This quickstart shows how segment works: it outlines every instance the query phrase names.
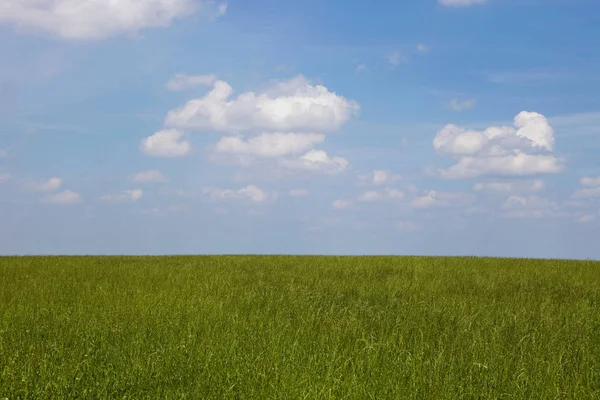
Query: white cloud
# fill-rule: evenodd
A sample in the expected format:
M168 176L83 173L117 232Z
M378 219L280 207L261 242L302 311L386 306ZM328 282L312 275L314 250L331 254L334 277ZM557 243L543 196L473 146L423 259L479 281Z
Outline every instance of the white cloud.
M600 198L600 177L595 178L589 177L585 177L580 179L580 184L582 188L581 188L574 193L572 197L576 199L593 198Z
M343 210L348 210L353 208L353 203L350 201L342 199L338 199L333 202L332 205L334 209Z
M358 74L366 70L366 65L362 63L358 65L357 65L355 69L355 73Z
M107 195L102 196L100 200L110 203L134 203L143 197L143 191L140 189L134 189L132 190L125 190L119 194Z
M80 40L98 40L122 34L134 35L146 28L156 28L169 26L173 20L191 15L197 12L206 16L210 19L214 19L226 13L227 5L213 0L68 0L3 0L0 10L0 24L12 25L19 32L42 32L65 39Z
M315 144L322 143L326 137L322 134L307 134L285 133L264 133L260 135L246 140L240 137L232 136L223 138L216 144L215 149L217 152L261 157L279 157L296 154L312 149Z
M454 111L458 111L457 112L461 111L470 110L474 108L475 108L477 101L472 99L468 100L451 99L447 106Z
M374 202L388 200L400 200L404 198L404 194L402 191L395 189L388 189L390 188L380 191L375 191L373 190L364 192L359 196L358 201L365 202Z
M145 154L152 157L172 158L188 156L192 150L191 144L187 141L182 139L183 135L181 131L174 129L160 131L142 140L140 146L140 150Z
M430 192L423 196L415 198L411 203L411 206L415 208L427 208L432 206L436 204L436 197L437 193L434 191L430 191Z
M391 199L395 199L399 200L404 198L404 194L402 191L395 189L386 189L385 192L386 196Z
M392 69L396 69L400 64L405 63L408 61L407 57L403 54L397 51L393 51L395 52L390 53L386 58Z
M430 50L431 49L427 46L423 44L418 44L417 47L417 51L420 53L424 54L429 52Z
M289 168L305 170L310 171L321 172L332 175L340 173L344 171L349 167L349 163L345 158L339 157L329 157L325 151L321 150L312 150L297 159L283 160L283 165Z
M359 197L358 201L369 202L378 201L382 199L383 197L382 193L377 191L366 191L360 196Z
M224 80L215 82L213 89L202 98L190 100L182 107L169 112L165 120L166 126L203 131L215 131L233 133L269 131L274 132L324 132L337 130L353 116L357 114L360 108L358 104L332 92L322 85L313 85L302 75L287 81L281 81L259 93L245 92L232 99L233 89Z
M498 181L492 182L476 183L473 188L476 191L480 191L498 194L505 194L525 192L538 192L544 188L544 183L540 180L535 180L531 181Z
M589 177L585 177L581 178L580 183L581 186L590 187L600 187L600 176L595 178Z
M598 214L583 214L585 215L581 215L577 218L577 222L582 223L590 223L595 221L598 220L598 219L600 215Z
M52 177L48 181L40 183L33 183L28 185L29 189L36 191L46 191L46 192L58 190L61 187L62 183L62 179L56 177Z
M302 189L293 189L289 191L289 195L292 197L305 197L309 195L309 191L306 189L304 189L300 188Z
M204 189L203 193L209 197L212 201L235 200L248 201L256 203L264 203L276 199L276 195L267 193L255 185L249 185L238 190L226 189L218 189L212 188Z
M293 133L264 133L247 139L237 136L224 137L209 151L209 159L214 162L232 163L236 165L248 166L257 163L258 159L267 160L267 164L274 172L288 170L296 170L321 173L333 175L343 172L349 167L349 162L343 157L331 157L323 150L311 149L314 145L324 141L325 136L321 134L315 134L305 133L301 134ZM274 163L270 164L272 159Z
M554 131L544 116L537 113L524 111L516 116L514 122L517 129L510 127L490 127L483 131L469 130L450 124L439 131L433 141L433 145L438 153L449 155L458 159L457 163L448 169L438 171L439 175L448 179L469 178L492 174L497 175L531 175L545 173L557 173L564 169L563 161L553 154L554 138Z
M130 178L133 182L140 183L159 183L167 181L166 177L158 170L148 170L150 171L141 172L134 174Z
M472 196L467 194L457 193L440 192L433 190L431 190L422 196L414 198L410 205L414 208L429 208L433 207L456 206L463 206L472 203L474 200Z
M438 0L438 3L444 6L451 7L465 7L474 5L483 4L487 2L487 0Z
M201 75L189 75L182 73L178 73L173 76L165 85L166 89L172 91L180 91L188 89L197 86L212 86L217 79L217 76L213 74Z
M77 193L69 190L65 190L65 191L55 194L47 196L41 199L41 202L51 204L64 205L68 205L80 203L82 201L82 197Z
M0 173L0 183L7 181L11 178L11 175L7 173Z
M369 174L363 174L358 176L359 183L373 185L377 186L389 184L396 182L402 179L401 176L393 173L388 170L375 170Z
M490 157L490 158L462 157L457 164L446 170L439 171L443 178L450 179L471 178L486 175L515 175L522 176L546 173L556 173L561 172L564 168L562 161L551 155L530 155L522 153L518 153L514 155Z
M0 158L6 158L8 155L8 151L3 149L0 149Z
M549 216L555 213L557 209L557 205L549 200L536 196L527 196L529 197L515 195L509 197L505 202L502 207L505 211L505 217L512 218L540 218L545 216Z

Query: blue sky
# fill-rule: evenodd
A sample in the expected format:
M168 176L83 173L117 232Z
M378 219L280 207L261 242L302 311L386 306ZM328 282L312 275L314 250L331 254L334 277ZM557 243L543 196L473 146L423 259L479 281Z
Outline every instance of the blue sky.
M248 253L469 255L600 259L600 132L600 4L594 0L496 0L342 1L217 1L199 0L99 1L49 0L45 3L17 0L0 12L0 254L153 254Z

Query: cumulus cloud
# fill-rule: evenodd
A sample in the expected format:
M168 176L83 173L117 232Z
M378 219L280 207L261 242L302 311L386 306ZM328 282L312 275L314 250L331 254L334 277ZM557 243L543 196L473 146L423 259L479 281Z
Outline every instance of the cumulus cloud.
M388 170L375 170L369 174L362 174L358 176L359 183L364 184L378 186L394 183L402 179L401 176L393 173Z
M250 138L246 140L242 137L232 136L223 138L216 144L215 149L218 152L239 155L244 155L260 157L279 157L301 153L313 148L315 144L322 143L326 136L322 134L271 133L264 133L260 135Z
M304 197L308 196L309 192L307 189L302 189L293 189L289 191L289 195L292 197Z
M365 202L373 202L389 200L400 200L404 198L404 194L402 191L395 189L388 189L383 190L379 191L370 190L363 193L359 196L358 201Z
M439 175L448 179L471 178L486 175L530 175L546 173L557 173L564 169L563 161L553 154L554 138L554 131L544 116L537 113L524 111L516 116L514 122L516 129L512 127L491 127L482 131L465 129L451 124L447 125L439 131L433 141L433 146L438 153L451 156L458 160L456 164L445 170L438 170Z
M80 203L82 199L81 195L75 192L69 190L65 190L65 191L55 194L47 196L41 199L41 202L50 204L65 205L70 205Z
M173 76L165 85L166 89L172 91L180 91L188 89L197 86L212 86L217 79L217 76L213 74L201 75L190 75L182 73L178 73Z
M171 158L183 157L188 155L192 152L192 147L190 143L182 138L184 134L180 131L175 129L169 129L167 130L162 130L142 140L140 146L140 150L145 154L152 157Z
M505 211L504 216L510 218L539 218L551 215L556 212L558 208L556 204L546 199L536 196L524 196L512 195L504 203L502 207Z
M448 107L454 111L462 111L469 110L475 108L476 104L476 100L463 100L453 99L448 103Z
M7 173L0 173L0 183L7 181L11 178L11 175Z
M259 160L266 161L279 170L290 170L311 172L332 175L338 174L348 169L350 163L343 157L331 157L323 150L313 149L313 146L323 142L325 138L324 134L296 133L264 133L247 139L239 136L231 136L222 138L217 144L210 149L209 156L212 161L230 163L247 166L255 163Z
M232 99L233 89L228 83L220 80L215 83L213 89L202 98L190 100L182 107L169 112L165 120L165 126L202 131L215 131L229 133L258 132L324 132L337 130L353 116L357 114L360 108L356 102L349 100L330 91L324 85L313 85L304 76L298 76L287 81L281 81L261 92L245 92Z
M500 181L476 183L473 187L475 191L492 193L493 194L504 194L526 192L538 192L544 188L544 183L540 180L534 180L532 181Z
M466 7L474 5L483 4L487 2L487 0L438 0L438 4L448 7Z
M580 179L581 188L574 193L572 197L576 199L583 199L600 198L600 177L595 178L589 177L585 177Z
M157 183L166 182L166 178L160 171L156 170L148 170L150 171L140 172L135 174L130 177L130 180L137 183Z
M215 201L233 200L253 202L254 203L264 203L268 201L275 200L276 196L275 194L270 194L264 191L255 185L249 185L238 190L209 188L203 190L203 193L208 196L210 200Z
M349 163L345 158L339 157L329 157L325 151L321 150L311 150L299 158L295 159L283 160L282 163L284 166L289 168L309 171L320 172L333 175L343 172L349 167Z
M78 40L99 40L122 34L133 35L146 28L157 28L169 26L173 20L191 15L198 12L206 16L210 19L214 19L224 14L228 4L211 0L93 0L8 0L4 0L4 5L0 7L0 24L11 25L19 32L40 32L65 39Z
M102 196L100 200L110 203L134 203L143 197L143 191L140 189L134 189L132 190L126 190L118 194L111 194Z
M45 182L37 183L32 183L28 185L29 190L40 191L44 191L46 192L58 190L61 187L62 183L62 179L55 177L51 178Z

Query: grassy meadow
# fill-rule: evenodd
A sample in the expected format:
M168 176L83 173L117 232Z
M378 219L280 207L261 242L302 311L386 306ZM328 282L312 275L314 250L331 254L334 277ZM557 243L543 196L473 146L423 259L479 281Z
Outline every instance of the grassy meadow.
M600 263L584 261L406 257L176 256L165 257L0 257L0 399L359 399L600 399Z

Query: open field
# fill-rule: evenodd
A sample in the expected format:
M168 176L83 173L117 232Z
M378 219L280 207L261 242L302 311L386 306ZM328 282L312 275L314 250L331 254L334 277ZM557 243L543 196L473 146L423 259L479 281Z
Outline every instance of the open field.
M0 398L22 399L66 398L308 399L600 399L600 263L592 262L459 258L365 257L208 256L204 257L46 257L0 258Z

